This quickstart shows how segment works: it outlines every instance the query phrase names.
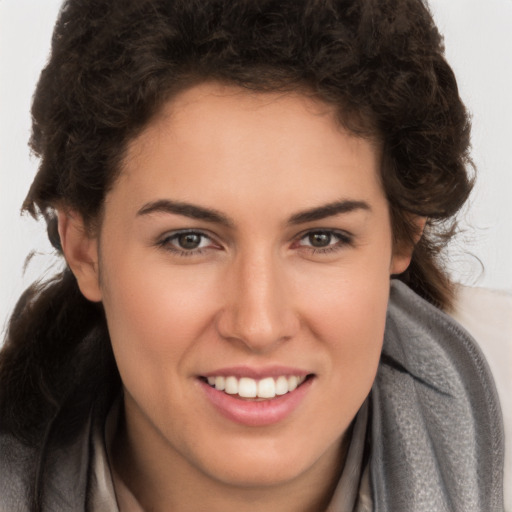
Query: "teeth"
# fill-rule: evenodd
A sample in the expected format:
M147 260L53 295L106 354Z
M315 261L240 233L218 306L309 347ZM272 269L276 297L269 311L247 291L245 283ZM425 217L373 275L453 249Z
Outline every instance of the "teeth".
M290 376L289 378L288 376L288 387L289 391L292 391L296 389L298 385L298 377L294 376Z
M233 395L237 394L241 397L246 398L264 398L268 399L277 396L283 395L296 389L305 380L306 376L280 376L276 379L269 377L258 380L246 377L238 379L233 376L223 377L225 376L212 376L207 379L209 385L220 391Z
M253 398L257 396L258 391L258 387L257 383L254 379L248 378L241 378L238 382L238 392L239 396L247 398Z
M271 398L275 397L276 393L276 389L275 382L273 378L269 377L259 381L257 387L257 393L258 397L263 398Z
M225 387L224 391L228 394L238 394L238 381L235 377L231 376L225 379Z
M225 378L222 376L218 376L214 378L214 385L217 390L223 391L225 388Z
M288 380L285 376L281 376L276 380L275 387L275 391L276 395L283 395L287 393L288 391Z

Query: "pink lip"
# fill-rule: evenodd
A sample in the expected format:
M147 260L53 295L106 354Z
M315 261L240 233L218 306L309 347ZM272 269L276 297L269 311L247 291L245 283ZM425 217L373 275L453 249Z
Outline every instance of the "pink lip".
M311 388L314 378L309 378L293 391L281 396L266 400L257 401L240 399L236 396L227 394L214 388L202 380L198 379L200 386L208 400L218 412L226 418L236 423L252 427L260 427L272 425L284 420L294 412L300 405ZM290 374L288 373L279 373L279 375ZM264 376L270 376L266 372ZM290 375L297 375L295 372ZM249 376L245 372L244 376ZM217 373L214 375L223 375L218 373Z

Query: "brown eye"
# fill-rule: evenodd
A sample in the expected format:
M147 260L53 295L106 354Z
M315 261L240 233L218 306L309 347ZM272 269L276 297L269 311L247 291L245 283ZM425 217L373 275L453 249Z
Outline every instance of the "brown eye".
M353 238L349 233L339 230L331 230L325 229L323 230L313 230L306 233L298 240L297 246L308 250L316 254L322 254L333 253L343 249L353 244Z
M331 244L332 240L332 233L328 232L313 232L308 235L308 239L309 243L312 247L319 248L327 247Z
M221 250L222 246L214 241L209 235L200 231L194 231L184 230L172 233L168 233L158 241L156 245L166 250L181 256L193 256L201 254L206 250Z
M180 248L188 250L193 250L198 248L201 244L203 236L199 234L195 233L183 233L177 237L177 242Z

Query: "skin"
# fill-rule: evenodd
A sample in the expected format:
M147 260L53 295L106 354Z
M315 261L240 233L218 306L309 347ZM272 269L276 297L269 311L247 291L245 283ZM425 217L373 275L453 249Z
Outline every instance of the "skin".
M253 93L211 82L191 88L169 102L157 118L130 144L120 176L107 197L99 233L88 233L76 212L60 212L60 232L66 257L85 296L104 305L116 360L123 380L125 415L114 448L114 466L146 510L208 511L319 511L327 504L343 463L345 433L372 386L382 346L390 276L407 269L412 248L393 249L388 203L379 180L380 151L371 141L351 136L338 125L331 107L299 94ZM270 426L250 427L228 420L215 409L203 393L198 377L224 367L242 365L259 368L277 364L305 370L314 377L300 405L286 419ZM191 218L154 205L159 201L179 202L217 211L225 220ZM175 231L186 229L201 234L199 251L182 248ZM349 212L321 212L316 220L299 213L349 201ZM326 247L311 246L319 237Z

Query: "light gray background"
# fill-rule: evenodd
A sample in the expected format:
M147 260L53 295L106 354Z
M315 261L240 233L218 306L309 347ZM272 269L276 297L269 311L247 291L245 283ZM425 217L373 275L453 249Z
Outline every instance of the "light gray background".
M450 252L450 268L456 280L468 284L512 291L512 134L512 0L432 0L430 4L439 27L445 38L447 56L457 75L462 97L473 115L473 156L479 171L477 185L462 224L466 230ZM22 290L35 279L55 271L58 266L51 258L43 223L37 223L19 215L19 209L37 167L37 161L30 157L27 142L30 131L30 105L32 92L49 50L52 28L61 0L0 0L0 332L5 326L5 322ZM24 260L32 250L35 254L25 271ZM482 262L485 270L481 269L478 259Z

